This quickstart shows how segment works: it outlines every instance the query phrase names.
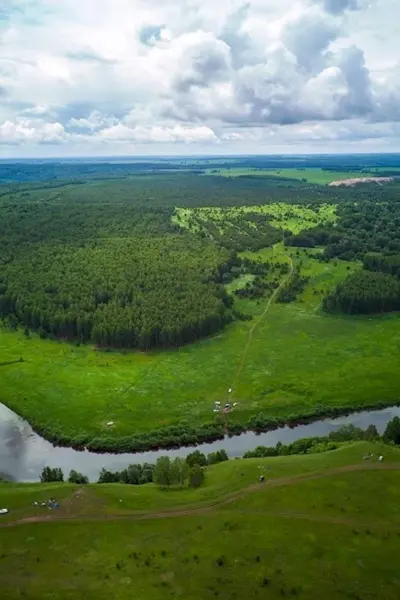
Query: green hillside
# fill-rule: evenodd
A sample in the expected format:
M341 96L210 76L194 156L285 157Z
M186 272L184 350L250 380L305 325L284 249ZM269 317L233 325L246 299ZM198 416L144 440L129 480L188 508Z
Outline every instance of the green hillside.
M38 600L113 599L152 599L270 598L295 597L307 599L372 598L391 600L399 597L398 558L400 547L400 450L378 443L358 442L343 445L337 450L321 454L258 459L233 460L207 468L205 485L198 490L182 489L161 490L151 483L140 487L118 484L79 486L64 484L0 484L0 504L9 508L10 514L1 517L0 582L3 597L10 600L26 598ZM58 500L60 508L54 511L33 505L52 497ZM265 473L265 483L258 483L259 473ZM362 458L371 452L375 456L367 461ZM383 464L376 461L379 454L384 456Z

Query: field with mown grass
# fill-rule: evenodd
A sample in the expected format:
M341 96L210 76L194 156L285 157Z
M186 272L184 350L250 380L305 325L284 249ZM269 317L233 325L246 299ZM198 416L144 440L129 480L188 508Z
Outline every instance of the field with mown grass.
M0 524L9 525L1 529L0 570L0 588L6 600L77 600L81 598L106 600L183 598L191 600L294 597L306 600L371 598L397 600L399 592L398 556L400 548L400 450L380 443L356 442L342 445L336 450L319 454L258 459L233 460L207 468L204 486L197 490L182 488L163 490L152 484L133 486L118 484L91 485L80 487L67 484L0 484L0 503L11 511ZM33 501L43 501L54 496L60 503L60 510L32 507ZM257 483L260 472L265 473L265 484ZM374 453L372 461L363 461L363 455ZM385 456L382 464L375 459L381 453Z

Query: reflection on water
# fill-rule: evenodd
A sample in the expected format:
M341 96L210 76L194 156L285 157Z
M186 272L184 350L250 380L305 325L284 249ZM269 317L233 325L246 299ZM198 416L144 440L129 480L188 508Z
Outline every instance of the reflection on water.
M130 454L98 454L85 451L81 452L68 448L55 447L34 432L28 423L0 403L0 476L13 481L38 481L44 466L61 467L67 476L71 469L76 469L89 477L90 481L96 481L102 467L112 470L120 470L133 463L155 462L160 455L184 456L194 449L185 447L168 451L164 450ZM395 416L400 416L400 407L390 407L377 411L366 411L335 419L326 419L305 425L300 425L293 428L285 427L258 435L251 432L211 443L201 444L197 448L206 454L224 448L230 457L240 457L245 452L259 445L275 446L279 441L287 444L301 438L313 436L323 436L345 424L353 424L364 429L371 424L375 424L379 432L383 432L388 421Z

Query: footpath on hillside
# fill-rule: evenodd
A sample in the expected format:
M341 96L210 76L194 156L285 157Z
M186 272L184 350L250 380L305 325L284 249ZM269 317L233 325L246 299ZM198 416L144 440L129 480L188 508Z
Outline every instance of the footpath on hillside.
M122 514L99 514L95 515L82 513L82 507L79 507L79 514L72 514L68 512L55 512L45 515L37 515L20 518L0 524L0 528L13 527L33 523L72 521L107 521L120 520L135 521L173 518L200 515L232 504L236 501L244 498L253 493L266 492L270 489L283 486L296 485L308 481L326 478L344 473L360 471L400 471L400 464L396 463L380 464L369 464L363 463L334 468L316 473L296 475L267 480L263 483L257 483L201 506L195 506L191 508L181 507L165 511L134 511ZM312 520L353 525L363 525L362 523L339 517L316 516L308 514L261 511L262 515ZM364 524L369 527L383 527L382 523L374 525L370 523ZM82 499L85 500L85 495L82 488Z
M264 310L249 330L247 341L238 366L233 383L230 388L234 391L237 384L246 361L247 355L253 340L253 335L256 329L266 317L272 305L284 287L290 280L293 274L293 270L294 270L292 258L288 254L289 264L289 271L280 284L274 291L268 301Z

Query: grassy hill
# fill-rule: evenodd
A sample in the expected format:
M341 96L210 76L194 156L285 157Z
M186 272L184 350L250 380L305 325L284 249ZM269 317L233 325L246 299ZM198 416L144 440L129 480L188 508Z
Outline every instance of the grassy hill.
M118 484L79 486L64 484L0 484L0 505L10 508L9 516L1 517L0 582L2 593L6 599L126 599L130 598L151 600L170 598L200 599L223 598L270 598L295 597L307 599L372 598L391 600L399 597L398 558L400 547L400 450L378 443L359 442L343 445L337 450L322 454L234 460L207 468L205 485L198 490L186 489L161 490L152 484L138 487ZM60 508L54 511L32 505L52 497L60 501ZM265 474L265 484L257 483L260 472ZM380 453L385 457L382 464L375 460ZM374 458L367 461L362 457L373 452Z

